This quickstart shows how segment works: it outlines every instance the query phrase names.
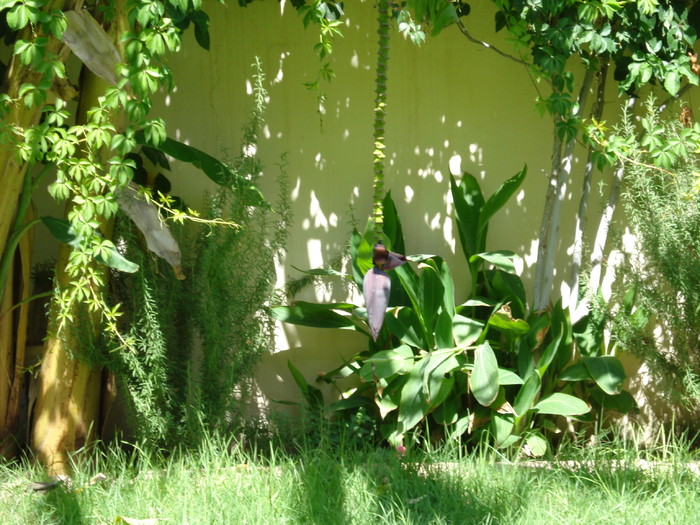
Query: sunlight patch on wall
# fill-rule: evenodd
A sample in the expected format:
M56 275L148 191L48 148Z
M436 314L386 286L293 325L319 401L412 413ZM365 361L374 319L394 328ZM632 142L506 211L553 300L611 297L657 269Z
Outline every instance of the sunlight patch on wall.
M322 228L325 232L329 232L329 220L324 213L321 208L320 202L316 195L315 191L312 190L310 197L310 201L309 212L310 216L314 219L314 227L318 229L318 228ZM335 219L337 225L337 215Z
M537 259L538 247L539 243L537 239L532 239L529 252L524 255L525 264L529 268L534 267Z
M456 246L456 240L453 231L453 221L449 218L452 216L448 213L444 222L442 230L443 232L443 238L449 247L452 254L455 254Z
M404 188L404 202L407 203L411 203L413 199L415 191L409 186L407 184Z
M270 80L270 84L273 85L280 83L283 80L284 76L283 68L285 59L290 56L290 52L282 52L280 55L278 71L274 79Z
M292 202L296 202L298 200L300 191L301 183L301 177L298 177L294 188L291 190L290 195L290 199Z
M326 161L323 157L321 152L318 152L314 158L315 162L315 166L320 170L323 171L326 165Z
M477 143L473 143L469 145L470 158L471 162L481 165L483 162L483 150Z
M454 176L457 177L461 176L463 172L461 167L462 161L462 157L458 154L454 154L449 160L448 164L450 173Z
M309 239L307 242L307 253L309 264L311 268L319 268L323 267L324 262L323 257L322 244L320 239Z

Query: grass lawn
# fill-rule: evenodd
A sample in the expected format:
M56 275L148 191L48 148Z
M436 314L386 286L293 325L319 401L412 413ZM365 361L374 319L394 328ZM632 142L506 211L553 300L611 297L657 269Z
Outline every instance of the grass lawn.
M137 523L141 525L162 523L195 524L445 524L494 523L511 524L688 524L700 521L700 487L696 459L686 448L660 447L649 453L616 443L562 454L570 463L545 462L533 466L529 460L509 461L495 450L464 456L457 450L414 452L401 456L392 450L345 450L328 446L308 447L302 453L243 453L235 448L209 442L196 453L178 454L166 459L111 450L94 455L90 465L78 465L72 482L44 491L36 491L32 482L47 481L39 468L26 464L0 465L0 524L26 524Z

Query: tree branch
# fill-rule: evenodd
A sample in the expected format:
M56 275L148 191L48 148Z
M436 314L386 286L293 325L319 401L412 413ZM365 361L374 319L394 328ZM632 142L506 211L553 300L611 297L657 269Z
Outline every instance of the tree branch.
M508 59L525 66L529 68L530 64L523 60L504 52L488 43L484 41L478 39L471 35L471 34L466 28L463 24L461 20L457 19L457 25L466 38L472 42L482 46L495 52L501 56Z

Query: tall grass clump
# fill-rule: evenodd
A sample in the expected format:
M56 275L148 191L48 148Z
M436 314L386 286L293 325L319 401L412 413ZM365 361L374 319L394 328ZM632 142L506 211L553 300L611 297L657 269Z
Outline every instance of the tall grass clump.
M613 333L625 349L641 358L660 381L658 391L695 404L700 400L700 255L700 179L699 162L700 125L688 121L662 120L654 100L650 99L646 106L646 114L640 120L640 126L635 126L631 115L625 113L621 127L617 132L618 158L624 167L623 201L626 219L635 240L635 256L630 256L618 273L624 283L623 311L611 317Z

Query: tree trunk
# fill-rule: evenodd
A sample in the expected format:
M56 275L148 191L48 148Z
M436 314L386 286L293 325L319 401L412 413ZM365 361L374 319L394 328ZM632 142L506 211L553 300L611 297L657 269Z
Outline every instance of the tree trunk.
M557 118L555 118L554 141L552 165L542 222L540 227L533 307L534 311L544 310L549 304L554 280L554 264L558 246L561 206L566 196L568 182L571 176L575 138L563 144L556 128ZM582 112L585 105L593 74L592 70L587 70L580 91L578 101L578 115Z
M588 208L593 170L592 149L589 148L585 169L581 195L576 220L572 261L572 271L570 281L570 293L568 303L568 307L572 313L576 311L579 300L580 274L583 257L584 233L587 221ZM598 122L602 116L605 102L604 98L607 81L608 63L606 62L599 73L598 85L595 106L590 116Z

